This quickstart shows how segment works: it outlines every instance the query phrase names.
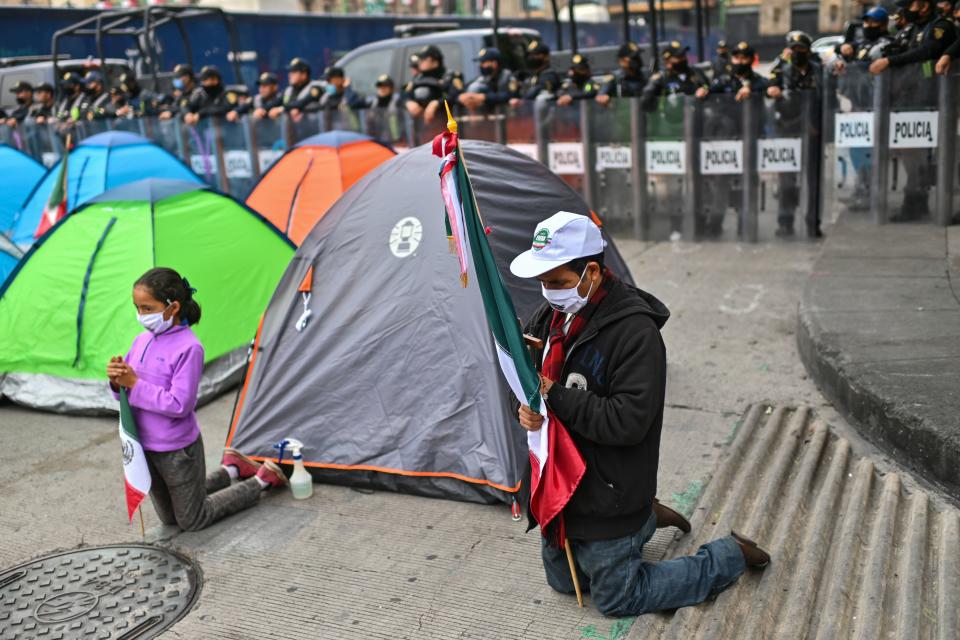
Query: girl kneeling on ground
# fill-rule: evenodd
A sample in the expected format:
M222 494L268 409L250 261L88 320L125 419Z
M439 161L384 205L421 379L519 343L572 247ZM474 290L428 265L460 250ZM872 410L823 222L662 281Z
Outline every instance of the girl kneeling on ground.
M200 321L201 311L187 280L170 268L155 268L147 272L133 284L133 300L140 324L147 330L136 337L126 357L114 356L106 367L112 390L119 397L120 386L126 389L152 479L150 494L160 520L165 524L175 524L187 531L200 530L225 517L255 504L263 491L287 484L286 478L278 466L268 460L262 466L234 449L225 449L221 467L209 474L205 472L204 449L195 411L199 385L204 363L204 349L190 327Z

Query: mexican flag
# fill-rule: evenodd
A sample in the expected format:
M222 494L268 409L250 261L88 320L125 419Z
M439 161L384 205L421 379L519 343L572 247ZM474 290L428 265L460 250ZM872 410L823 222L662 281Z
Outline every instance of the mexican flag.
M125 389L121 388L120 393L119 431L125 480L125 488L128 516L131 521L140 504L149 492L151 487L151 478L144 452L140 443L138 429L131 410Z
M446 210L448 235L460 261L461 279L466 287L467 264L472 262L483 302L489 327L492 333L501 370L515 396L522 402L544 416L543 426L538 432L528 432L528 447L532 467L530 505L531 512L541 528L541 533L557 546L562 546L565 536L561 513L573 494L585 471L583 459L565 428L547 407L540 393L540 378L524 340L521 327L510 295L502 281L486 236L491 231L484 227L456 133L456 124L451 118L448 123L449 131L437 136L433 144L434 154L443 158L440 171L442 194Z
M42 213L40 221L34 235L38 239L67 214L67 170L70 148L70 140L68 136L57 179Z

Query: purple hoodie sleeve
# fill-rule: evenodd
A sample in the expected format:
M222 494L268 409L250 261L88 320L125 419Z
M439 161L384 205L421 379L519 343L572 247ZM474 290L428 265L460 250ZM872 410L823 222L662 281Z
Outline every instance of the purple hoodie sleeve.
M182 418L195 409L199 383L203 371L204 353L201 345L192 345L182 355L175 366L169 388L163 388L139 378L129 394L130 406L173 418Z

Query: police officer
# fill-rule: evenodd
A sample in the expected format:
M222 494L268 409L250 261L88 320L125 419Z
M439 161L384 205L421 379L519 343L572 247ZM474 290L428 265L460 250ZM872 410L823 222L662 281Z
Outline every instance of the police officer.
M452 103L456 102L459 94L464 88L462 73L446 70L442 52L436 46L428 45L418 53L418 72L406 86L404 92L404 103L409 114L416 119L422 117L425 123L431 122L442 107L442 100Z
M79 119L91 121L111 117L111 111L109 110L110 96L105 89L103 76L100 71L90 70L84 77L84 94L77 108L80 114Z
M751 94L763 94L768 86L768 81L753 70L753 64L755 57L755 50L749 43L741 41L734 48L730 58L729 71L724 71L711 82L708 90L710 94L734 94L736 101L740 102L749 98Z
M664 50L662 56L664 62L665 70L652 75L648 84L643 90L641 104L644 110L649 111L656 109L659 98L663 96L676 95L693 95L699 92L702 98L709 91L709 84L703 73L689 65L687 57L688 47L684 47L679 41L672 41Z
M521 83L519 97L510 100L511 106L518 106L522 100L535 100L539 98L553 98L562 83L562 79L558 73L550 67L550 49L545 43L539 40L533 40L528 46L526 54L526 65L528 73Z
M635 43L631 42L620 45L617 54L619 68L611 75L606 77L604 82L597 95L596 102L603 106L609 105L611 98L639 97L642 93L646 80L643 70L641 50Z
M563 82L558 91L557 104L561 106L567 106L578 100L588 99L593 100L597 95L600 87L598 83L592 79L592 72L587 58L581 54L577 53L572 56L567 78Z
M787 34L785 51L777 59L772 69L767 95L775 100L776 130L784 136L795 136L803 130L812 141L810 148L817 150L819 142L819 93L821 86L822 74L820 61L811 51L812 38L803 31L793 31ZM780 173L779 177L780 185L780 195L777 237L787 237L795 234L794 223L796 210L800 203L800 183L797 173ZM819 154L813 153L804 158L807 167L808 209L805 215L808 237L821 237L818 201L816 188L819 164ZM805 119L803 110L804 98L811 111Z
M201 68L200 78L201 86L195 89L190 96L187 107L187 112L184 116L184 122L188 124L195 124L201 119L206 117L223 116L238 104L239 100L238 92L225 90L219 69L211 64Z
M889 55L905 52L909 47L913 39L914 25L906 20L904 9L898 8L889 16L897 31L892 38L892 42L886 52Z
M949 21L953 21L954 0L937 0L936 9L939 16Z
M519 83L510 70L503 68L501 55L498 49L490 47L480 50L478 59L480 64L480 75L469 83L464 91L458 98L459 103L468 109L473 110L484 108L490 111L500 105L508 104L512 98L519 97Z
M143 117L155 115L158 111L158 100L152 93L142 88L133 73L123 71L118 80L118 88L123 96L123 104L116 109L116 116L126 118Z
M189 104L191 96L196 89L196 78L193 69L190 65L181 63L176 65L173 70L173 92L169 99L164 101L164 107L159 117L162 121L180 115L186 115L189 111Z
M378 141L390 143L399 140L402 134L399 117L401 106L400 96L395 90L395 83L388 74L382 74L375 80L376 94L367 98L364 116L366 123L366 133Z
M244 115L251 114L254 119L261 119L268 118L271 110L282 105L282 101L279 90L279 84L276 75L270 72L263 72L258 78L257 82L258 88L258 94L251 100L242 102L226 114L228 121L236 121Z
M54 117L56 106L54 98L54 87L50 84L45 82L36 86L34 90L34 97L35 101L28 115L28 117L38 124L44 124Z
M938 15L932 0L900 0L898 4L905 19L913 25L912 39L906 51L877 59L871 63L869 68L872 73L877 74L884 72L888 67L899 67L914 63L937 60L949 52L956 39L956 30L952 22Z
M9 91L15 95L17 107L7 115L6 124L12 127L25 120L28 116L33 105L33 88L31 84L25 81L17 81Z
M716 55L710 66L711 72L711 81L715 80L719 77L726 75L729 76L732 72L731 68L732 64L730 48L726 40L721 40L717 42Z
M55 108L54 114L56 119L65 122L79 119L79 111L74 111L82 98L81 84L82 82L80 76L76 73L71 71L64 74L61 80L61 89L62 95Z
M362 109L365 105L364 98L353 90L342 68L335 66L331 66L325 72L326 83L324 92L319 104L321 109L333 110L345 107L352 109Z
M299 122L302 118L304 111L313 111L319 108L319 101L323 93L323 84L311 80L311 67L305 59L298 57L294 57L287 66L288 78L288 85L284 90L281 97L281 105L269 110L269 116L276 119L285 113L295 122Z
M956 28L957 36L953 43L944 53L939 59L936 65L936 72L945 75L949 72L952 58L960 57L960 1L954 5L951 19Z

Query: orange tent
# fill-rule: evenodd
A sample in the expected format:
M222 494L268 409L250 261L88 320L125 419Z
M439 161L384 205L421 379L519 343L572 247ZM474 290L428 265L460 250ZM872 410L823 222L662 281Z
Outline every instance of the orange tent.
M285 154L262 176L245 203L264 216L298 245L338 198L356 182L374 168L395 155L394 151L364 135L347 131L331 131L306 138Z

